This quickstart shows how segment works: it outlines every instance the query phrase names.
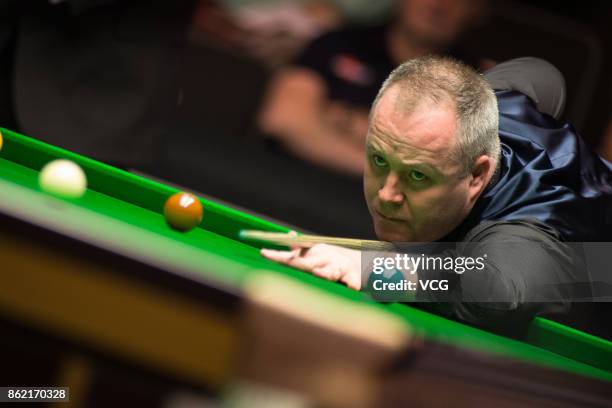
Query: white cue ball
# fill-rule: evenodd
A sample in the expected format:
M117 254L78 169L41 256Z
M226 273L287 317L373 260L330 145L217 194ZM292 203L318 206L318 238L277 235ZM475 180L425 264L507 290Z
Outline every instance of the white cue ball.
M42 190L48 193L67 198L78 198L84 195L87 187L87 180L85 174L79 165L69 160L60 159L47 163L41 171L39 177L39 183Z

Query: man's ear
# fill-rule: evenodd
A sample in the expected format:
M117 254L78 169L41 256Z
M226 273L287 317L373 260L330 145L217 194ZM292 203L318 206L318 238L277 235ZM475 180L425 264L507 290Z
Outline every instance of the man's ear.
M468 190L469 188L469 199L470 203L476 202L476 200L484 190L490 181L495 170L492 158L486 155L481 155L475 160L471 175Z

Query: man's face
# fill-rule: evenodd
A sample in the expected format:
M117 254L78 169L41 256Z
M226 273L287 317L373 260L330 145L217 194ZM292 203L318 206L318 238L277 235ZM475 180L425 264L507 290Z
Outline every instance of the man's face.
M457 36L476 20L481 13L483 6L483 0L403 0L400 2L399 19L400 27L414 40L428 46L441 47L447 46L455 40Z
M454 107L449 103L430 104L422 103L407 111L399 96L400 87L395 85L388 88L373 110L366 146L367 150L367 161L364 173L364 187L367 204L379 239L390 241L430 242L441 238L449 233L463 221L469 213L479 192L475 190L471 176L465 177L461 166L448 159L456 145L457 121Z

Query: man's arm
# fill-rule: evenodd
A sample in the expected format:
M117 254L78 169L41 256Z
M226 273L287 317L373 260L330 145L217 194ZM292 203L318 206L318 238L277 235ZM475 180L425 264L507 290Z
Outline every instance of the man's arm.
M460 244L456 256L467 256L476 257L486 254L484 270L466 272L461 275L452 293L443 297L447 301L437 302L440 295L434 292L419 292L417 300L425 301L422 306L437 313L476 325L503 331L515 332L524 328L535 316L568 312L576 284L587 282L586 271L579 256L567 245L559 240L554 231L539 223L528 221L512 221L508 222L490 222L479 225L466 237L466 242ZM428 273L422 272L419 278L426 278Z
M457 247L444 252L443 256L475 258L486 254L485 267L479 271L467 271L460 275L452 271L426 270L421 268L409 279L414 280L443 279L449 281L449 291L422 291L417 285L416 300L420 307L448 317L491 329L515 333L525 328L536 315L568 312L575 284L587 282L586 272L577 256L572 256L570 248L558 239L554 231L541 224L528 221L484 223L474 228ZM362 275L367 268L361 265L362 255L359 251L327 245L316 245L309 249L295 249L291 251L262 250L262 254L269 259L309 272L326 279L343 283L357 290L362 289ZM385 295L387 301L393 300Z
M337 109L331 105L327 97L326 85L320 76L314 71L303 68L288 68L278 74L273 81L259 118L259 125L262 131L275 137L290 151L301 158L323 166L351 174L362 175L365 158L364 147L367 130L367 117L348 117L343 130L337 123ZM361 143L356 142L360 133L363 139Z
M558 119L562 116L565 105L566 97L565 81L561 72L554 66L545 60L533 57L523 57L510 60L496 65L484 73L484 77L494 90L512 90L520 92L530 98L536 105L539 111Z

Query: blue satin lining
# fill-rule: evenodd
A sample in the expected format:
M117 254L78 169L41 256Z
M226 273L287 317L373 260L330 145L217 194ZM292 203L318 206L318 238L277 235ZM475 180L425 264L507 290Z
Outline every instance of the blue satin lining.
M498 181L487 189L479 199L470 217L464 224L482 221L534 219L555 229L564 241L578 242L585 241L612 241L612 166L588 148L570 124L559 126L553 118L538 111L531 100L523 94L513 91L496 92L500 114L499 133L502 146Z

